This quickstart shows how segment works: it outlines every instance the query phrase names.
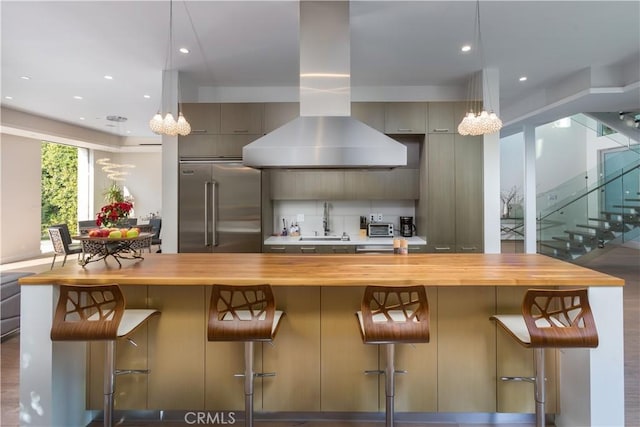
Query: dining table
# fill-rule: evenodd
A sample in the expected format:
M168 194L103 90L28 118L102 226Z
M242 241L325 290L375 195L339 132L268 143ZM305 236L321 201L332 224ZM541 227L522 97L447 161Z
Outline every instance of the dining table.
M83 249L83 255L79 261L79 264L84 267L89 263L107 259L108 257L112 257L116 261L121 268L122 265L120 260L143 260L142 251L141 252L142 245L137 245L137 243L153 237L153 233L143 232L135 236L127 237L128 236L118 237L97 237L86 235L74 235L71 239L80 241Z

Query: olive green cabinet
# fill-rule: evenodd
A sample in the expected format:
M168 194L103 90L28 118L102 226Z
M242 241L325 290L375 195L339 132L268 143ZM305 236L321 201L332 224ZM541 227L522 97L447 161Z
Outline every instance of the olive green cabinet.
M299 103L295 102L286 102L282 103L264 103L263 133L267 134L298 117L299 115Z
M385 106L385 133L390 134L422 134L426 133L427 109L427 103L421 102L401 102L397 103L387 103Z
M226 103L221 105L220 116L220 133L233 135L242 134L263 134L262 127L264 105L261 103Z
M351 116L357 119L371 127L381 132L385 132L385 103L379 102L355 102L351 104Z
M430 252L483 252L483 154L482 137L472 137L455 134L429 134L425 159L427 174L426 192L422 192L426 199L427 249Z
M184 116L190 124L192 131L190 135L209 134L220 134L220 118L221 104L217 103L185 103L181 105L181 110Z

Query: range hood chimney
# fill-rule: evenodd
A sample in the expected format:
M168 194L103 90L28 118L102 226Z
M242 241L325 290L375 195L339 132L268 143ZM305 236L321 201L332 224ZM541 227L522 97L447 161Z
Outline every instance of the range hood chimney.
M301 0L300 8L300 117L249 144L243 148L243 163L254 168L389 168L407 165L406 147L378 131L351 117L349 1L307 1Z

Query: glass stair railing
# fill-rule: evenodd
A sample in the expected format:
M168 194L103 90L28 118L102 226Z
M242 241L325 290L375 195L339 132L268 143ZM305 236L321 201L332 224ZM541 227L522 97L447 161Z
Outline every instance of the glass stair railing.
M603 248L609 241L622 243L626 241L640 239L640 156L633 150L626 154L632 161L604 175L598 175L596 170L588 171L551 191L538 195L538 252L560 258L572 260L597 248ZM598 178L590 180L589 175ZM606 170L601 165L598 170Z

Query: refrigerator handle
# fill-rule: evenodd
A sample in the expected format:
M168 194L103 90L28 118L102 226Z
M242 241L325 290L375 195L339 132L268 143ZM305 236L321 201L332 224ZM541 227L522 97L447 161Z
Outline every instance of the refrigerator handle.
M212 218L213 229L212 230L212 244L214 247L217 246L217 200L216 193L217 189L216 188L217 184L216 180L211 182L212 190L212 198L211 202Z
M209 186L210 182L205 182L204 185L204 243L205 247L209 246L208 238L209 234L208 225L209 221L209 214L208 210L209 204L208 196L209 192Z

